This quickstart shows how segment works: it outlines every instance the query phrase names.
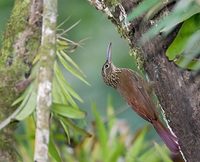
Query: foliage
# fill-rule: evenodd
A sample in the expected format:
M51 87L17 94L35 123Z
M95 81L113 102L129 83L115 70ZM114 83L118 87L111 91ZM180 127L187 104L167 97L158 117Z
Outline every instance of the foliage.
M70 134L70 129L67 136L71 138L65 145L66 138L65 134L60 132L61 130L54 122L51 127L53 133L51 134L49 146L50 160L53 162L60 162L64 161L73 162L93 162L97 161L108 162L116 162L120 160L123 162L142 162L146 161L151 162L173 162L169 156L169 151L166 146L161 146L156 143L152 143L146 140L149 129L148 127L140 128L133 136L126 121L121 119L118 119L115 114L117 114L113 109L111 102L108 103L107 110L107 117L104 119L102 119L99 113L95 104L92 105L92 113L94 117L94 121L91 127L87 127L93 135L91 137L85 136L82 140L79 138L76 139L77 134L73 134L73 138ZM31 161L33 155L34 137L34 131L35 127L33 117L28 117L23 123L23 127L20 127L20 131L21 135L15 137L18 139L19 149L21 157L24 161Z
M169 152L165 146L161 146L155 143L155 147L152 147L150 142L146 141L145 139L149 129L148 127L144 127L136 132L135 136L132 136L129 128L127 123L123 120L117 119L114 112L111 104L108 105L107 110L107 118L103 121L95 105L93 103L92 109L93 115L95 119L94 120L92 127L93 136L91 138L87 138L73 148L69 151L66 151L66 155L64 157L66 161L73 162L77 161L78 162L93 162L97 161L104 162L115 162L120 161L125 162L142 162L146 161L151 162L172 162L169 156Z
M54 74L52 88L53 86L52 94L53 104L51 108L51 116L58 121L58 122L63 129L67 136L67 139L69 139L69 129L71 129L87 136L89 136L89 134L80 128L76 126L76 124L71 120L78 119L82 119L86 117L86 113L79 108L75 101L75 99L81 102L84 102L81 98L73 89L64 76L63 72L64 72L63 68L69 72L77 78L89 86L89 83L85 80L85 76L81 70L75 62L70 58L69 54L74 51L74 49L81 45L63 37L63 34L71 29L76 25L72 25L70 28L57 35L57 45L56 43L57 51L56 60L54 64ZM39 69L40 59L40 55L37 55L33 62L33 67L30 75L28 79L23 82L29 83L25 90L18 99L17 98L11 106L18 106L15 112L2 122L0 124L1 129L13 121L21 121L33 114L36 108L37 88L37 80L36 75ZM53 140L51 137L49 148L50 152L53 157L57 157Z
M163 33L161 34L165 35L170 33L177 25L182 24L182 26L179 31L179 32L174 40L171 44L166 52L167 57L170 61L174 61L178 66L192 70L196 71L200 69L200 62L199 58L200 50L199 46L200 38L199 30L200 28L199 21L200 23L200 3L196 0L177 0L173 1L155 0L150 1L148 0L144 0L137 8L132 11L129 16L129 21L139 16L144 15L145 18L150 19L162 10L165 6L170 4L176 2L175 6L169 14L159 21L154 23L154 25L143 35L142 39L143 43L159 34Z

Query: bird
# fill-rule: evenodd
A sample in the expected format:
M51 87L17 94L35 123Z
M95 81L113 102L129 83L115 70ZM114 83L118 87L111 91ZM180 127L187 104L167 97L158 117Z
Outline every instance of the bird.
M152 91L149 85L151 85L146 80L141 77L138 73L130 69L126 68L119 68L115 66L112 62L111 57L111 47L112 43L109 43L107 50L106 59L105 63L103 65L102 70L102 74L103 80L105 84L112 87L118 91L132 109L141 117L145 120L152 124L158 134L172 153L174 154L178 154L180 149L177 137L173 134L170 131L161 121L159 118L159 116L154 103L151 98L151 95Z

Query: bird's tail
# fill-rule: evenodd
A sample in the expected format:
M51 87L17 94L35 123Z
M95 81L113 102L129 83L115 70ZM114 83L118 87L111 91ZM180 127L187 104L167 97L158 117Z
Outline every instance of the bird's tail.
M177 154L179 151L179 145L176 137L171 133L169 129L167 129L159 120L155 120L153 121L152 122L152 123L156 131L167 146L172 152L172 153Z

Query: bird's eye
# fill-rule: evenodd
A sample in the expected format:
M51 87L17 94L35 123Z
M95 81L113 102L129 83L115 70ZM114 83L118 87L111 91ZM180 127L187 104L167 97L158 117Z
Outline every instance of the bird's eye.
M107 69L108 67L109 69L109 65L107 63L104 67Z

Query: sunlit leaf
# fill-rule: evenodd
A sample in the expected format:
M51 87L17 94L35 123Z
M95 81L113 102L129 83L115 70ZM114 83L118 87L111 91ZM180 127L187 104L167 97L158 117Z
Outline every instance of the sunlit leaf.
M200 14L196 14L189 19L184 22L176 37L169 47L166 52L166 54L169 60L174 60L177 56L182 54L184 51L186 47L187 43L189 43L190 39L190 35L191 37L196 31L200 29ZM193 43L195 43L194 41Z
M54 103L52 105L51 111L62 116L74 119L81 119L85 117L86 115L86 113L78 109L73 108L70 106L62 104Z

